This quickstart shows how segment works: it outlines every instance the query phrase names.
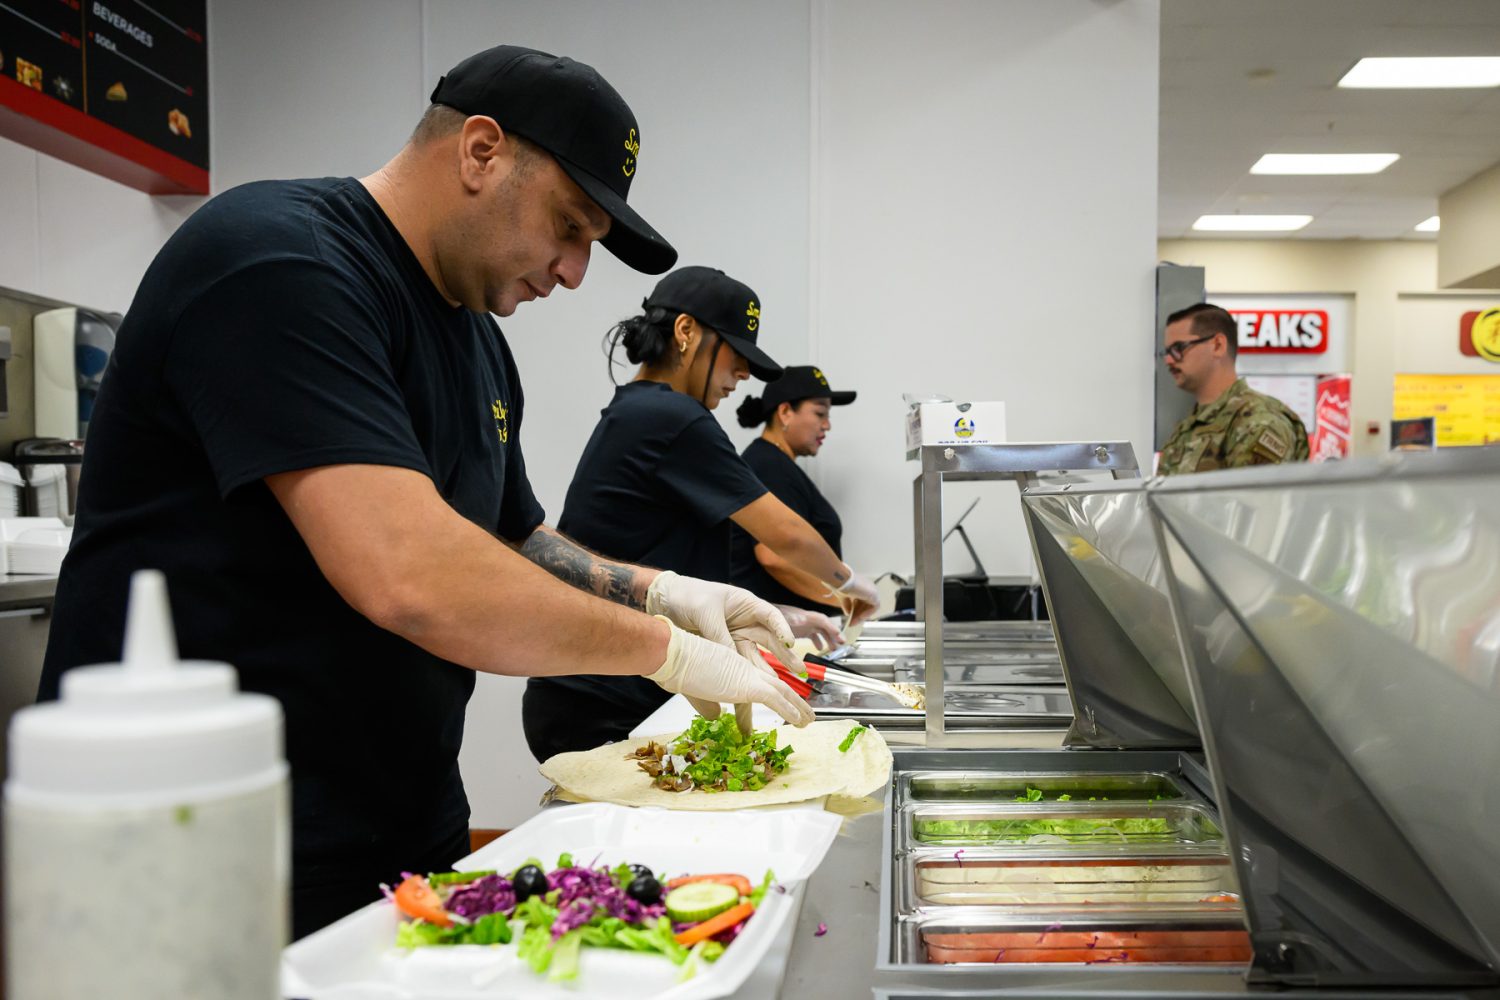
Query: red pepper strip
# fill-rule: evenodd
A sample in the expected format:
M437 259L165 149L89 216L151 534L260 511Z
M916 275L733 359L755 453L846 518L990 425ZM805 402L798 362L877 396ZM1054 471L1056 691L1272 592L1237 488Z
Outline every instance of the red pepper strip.
M670 890L686 884L707 882L728 885L736 889L741 897L749 897L753 888L749 879L741 874L724 873L722 874L708 874L685 876L669 880L666 884L666 888Z
M754 911L754 904L745 902L675 935L675 941L686 947L733 927L751 916Z

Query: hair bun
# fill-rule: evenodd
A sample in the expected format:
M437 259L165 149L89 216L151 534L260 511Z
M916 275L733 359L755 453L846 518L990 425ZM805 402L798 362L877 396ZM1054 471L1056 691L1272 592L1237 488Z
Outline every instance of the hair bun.
M763 398L750 396L745 398L740 404L736 412L737 420L741 427L752 428L765 423L767 412Z

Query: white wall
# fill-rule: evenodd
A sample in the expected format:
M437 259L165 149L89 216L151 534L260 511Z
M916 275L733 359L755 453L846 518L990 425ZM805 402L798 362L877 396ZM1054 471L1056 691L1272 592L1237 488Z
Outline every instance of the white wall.
M202 199L183 197L151 197L6 139L0 139L0 285L52 298L115 311L126 309L144 272L160 246Z
M1140 351L1142 325L1152 323L1156 193L1158 14L1156 2L1031 2L975 0L916 5L902 0L817 2L814 312L811 353L836 383L861 392L856 404L838 412L816 476L844 520L847 557L864 571L912 570L911 481L917 467L902 462L903 391L939 391L960 399L1005 400L1008 436L1015 441L1124 438L1149 457L1151 357ZM1014 486L949 487L949 521L980 491L986 499L966 524L990 573L1030 573L1031 559ZM956 537L945 552L956 566L968 566Z
M1438 238L1438 281L1443 288L1486 288L1500 285L1500 251L1493 236L1500 225L1500 162L1444 193L1439 200L1439 213L1444 222Z
M1463 314L1495 308L1500 302L1500 293L1479 293L1438 292L1423 294L1404 294L1399 297L1397 312L1397 339L1394 363L1396 373L1500 376L1500 365L1480 357L1464 355L1460 348L1460 321Z
M862 399L835 412L835 432L813 471L844 516L848 557L864 570L911 569L909 467L901 460L901 391L921 388L1006 401L1014 440L1123 437L1148 447L1150 358L1139 354L1138 324L1150 322L1156 186L1157 0L956 0L917 6L888 0L770 0L757 4L589 0L210 0L210 64L213 110L212 169L215 190L258 178L368 173L404 141L439 74L480 47L511 40L593 62L626 96L640 119L644 150L631 201L679 247L683 262L718 265L753 285L765 303L765 345L784 363L818 362ZM150 198L0 140L0 284L123 310L150 258L197 200ZM597 251L583 289L526 307L504 325L526 381L524 440L536 492L555 519L579 452L611 390L598 342L610 323L633 312L653 282ZM541 787L520 734L518 681L483 677L470 709L463 763L477 826L512 826L532 813ZM993 572L1030 571L1014 490L989 489L976 539Z

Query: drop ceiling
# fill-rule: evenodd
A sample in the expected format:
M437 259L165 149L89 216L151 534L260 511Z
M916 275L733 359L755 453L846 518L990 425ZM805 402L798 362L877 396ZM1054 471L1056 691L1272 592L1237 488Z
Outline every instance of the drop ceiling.
M1194 236L1191 225L1200 214L1308 214L1314 220L1299 232L1274 238L1321 239L1435 239L1434 234L1413 232L1413 227L1438 212L1438 195L1500 161L1500 88L1444 90L1348 90L1335 85L1361 56L1500 55L1500 0L1164 0L1162 7L1158 234L1163 238ZM1265 153L1399 153L1401 158L1380 174L1361 176L1251 176L1250 167Z

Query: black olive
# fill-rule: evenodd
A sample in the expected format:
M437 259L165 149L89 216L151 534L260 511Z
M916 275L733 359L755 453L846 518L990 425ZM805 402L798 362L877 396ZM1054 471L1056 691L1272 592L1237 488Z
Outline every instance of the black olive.
M631 898L644 905L651 905L659 903L662 897L662 885L649 873L640 876L633 880L626 890L626 894Z
M649 867L639 864L630 864L628 867L632 874L637 877L653 877L654 873Z
M542 895L549 891L549 886L545 873L538 867L534 865L527 865L518 870L515 875L513 883L517 901L521 902L534 895Z

